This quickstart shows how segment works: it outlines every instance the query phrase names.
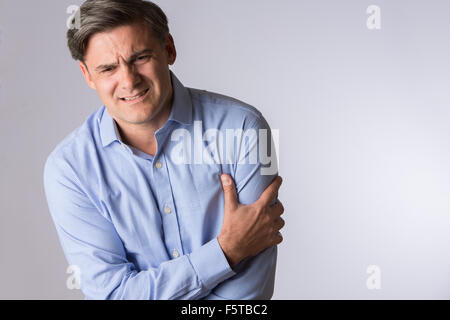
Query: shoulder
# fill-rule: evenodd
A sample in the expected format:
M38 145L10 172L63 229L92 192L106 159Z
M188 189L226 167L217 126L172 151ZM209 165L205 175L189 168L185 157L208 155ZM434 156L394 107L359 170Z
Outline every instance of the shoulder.
M192 88L188 88L190 93L194 110L199 109L198 111L202 113L203 117L210 115L212 115L216 118L227 119L235 122L238 120L243 120L248 123L266 122L261 112L255 107L247 103L235 98L214 92Z
M82 125L66 136L52 151L46 159L44 173L47 178L55 175L68 174L69 172L76 173L82 165L90 160L88 159L96 154L95 150L98 142L97 122L103 108L100 108L94 112L84 121Z

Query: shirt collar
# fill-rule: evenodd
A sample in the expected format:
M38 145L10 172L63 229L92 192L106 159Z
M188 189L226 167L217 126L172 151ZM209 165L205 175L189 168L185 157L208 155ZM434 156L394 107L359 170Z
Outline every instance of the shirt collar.
M105 106L102 106L103 110L100 117L98 118L100 130L100 134L103 147L105 147L112 143L114 141L120 141L120 135L118 131L118 129L115 122L111 116L110 115Z
M183 124L192 124L192 103L190 95L188 89L184 87L182 83L178 79L172 71L170 71L173 90L173 94L174 94L172 106L171 113L168 120L173 120Z
M170 71L171 80L173 89L173 99L171 112L168 121L170 120L185 124L192 124L192 104L189 92L178 79L172 71ZM103 147L106 147L114 141L120 141L120 135L116 123L110 115L105 106L103 106L103 110L98 120L99 122L100 134Z

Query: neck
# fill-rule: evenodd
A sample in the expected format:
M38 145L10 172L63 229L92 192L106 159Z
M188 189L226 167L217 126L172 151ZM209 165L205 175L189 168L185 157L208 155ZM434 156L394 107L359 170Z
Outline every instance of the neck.
M172 94L169 100L163 108L156 116L156 117L148 122L140 124L133 124L122 121L119 119L116 120L117 125L122 141L128 145L130 145L139 150L153 156L156 154L158 147L155 132L165 124L170 115L172 103Z

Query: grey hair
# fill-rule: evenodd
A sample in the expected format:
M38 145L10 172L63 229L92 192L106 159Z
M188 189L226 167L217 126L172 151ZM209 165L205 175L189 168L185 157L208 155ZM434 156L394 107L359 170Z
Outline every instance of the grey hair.
M120 26L131 24L137 22L143 22L149 27L155 37L163 44L166 38L169 33L168 20L161 8L152 2L141 0L87 0L82 5L73 20L73 25L78 15L79 23L78 28L72 28L67 31L67 43L72 56L76 60L84 62L84 59L88 43L91 36L97 33L107 31Z

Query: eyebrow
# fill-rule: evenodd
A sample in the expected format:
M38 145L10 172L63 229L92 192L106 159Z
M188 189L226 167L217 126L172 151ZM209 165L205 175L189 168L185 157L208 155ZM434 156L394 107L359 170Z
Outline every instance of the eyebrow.
M134 62L140 55L145 54L149 54L153 53L153 50L149 49L144 49L131 55L128 61L128 64L130 64ZM113 68L117 66L117 63L113 63L109 64L103 64L96 67L95 70L98 71L104 70L109 68Z

